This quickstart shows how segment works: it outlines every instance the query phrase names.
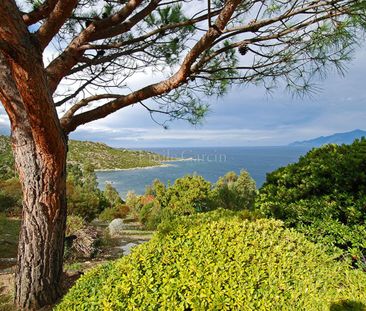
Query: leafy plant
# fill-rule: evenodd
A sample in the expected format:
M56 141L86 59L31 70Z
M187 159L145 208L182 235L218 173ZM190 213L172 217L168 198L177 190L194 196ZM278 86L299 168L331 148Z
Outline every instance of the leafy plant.
M234 172L228 172L224 177L220 177L215 186L214 190L216 194L215 200L215 204L220 207L233 210L253 209L256 195L256 184L247 171L242 170L239 176Z
M85 223L84 219L79 216L75 215L68 215L66 223L66 236L69 236L74 234L79 230L85 228Z
M81 277L55 310L248 310L327 310L336 306L351 304L366 307L366 275L357 270L350 270L345 263L337 262L323 252L321 247L310 242L301 234L283 227L280 221L262 219L255 221L242 220L233 212L219 210L213 212L180 218L180 225L163 236L155 235L151 241L134 249L131 255L92 270Z
M281 219L289 226L296 228L308 236L311 240L320 242L334 250L334 246L343 253L343 257L350 255L360 261L355 265L364 266L364 258L366 254L366 246L362 239L365 235L366 205L366 139L360 139L349 145L327 145L323 147L311 150L308 154L300 158L298 162L279 169L267 175L267 179L260 191L256 206L264 215Z
M118 204L114 206L106 208L101 212L98 218L102 221L112 221L113 219L120 218L126 218L130 210L128 206L124 204Z

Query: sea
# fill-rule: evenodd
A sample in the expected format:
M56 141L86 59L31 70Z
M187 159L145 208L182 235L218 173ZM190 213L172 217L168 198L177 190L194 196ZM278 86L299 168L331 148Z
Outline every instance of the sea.
M128 192L132 191L138 194L143 194L147 186L151 184L155 179L158 179L166 184L172 184L176 179L189 174L196 174L201 175L207 180L213 183L217 181L219 177L224 175L231 170L239 174L242 169L248 171L256 183L259 189L265 181L267 174L281 167L297 161L301 156L306 154L310 149L309 147L299 146L277 146L275 147L210 147L200 148L196 147L192 148L145 148L150 151L173 158L179 158L179 161L172 161L164 162L162 166L114 171L97 171L97 176L99 187L104 190L106 183L111 183L113 187L117 189L123 199L125 198Z

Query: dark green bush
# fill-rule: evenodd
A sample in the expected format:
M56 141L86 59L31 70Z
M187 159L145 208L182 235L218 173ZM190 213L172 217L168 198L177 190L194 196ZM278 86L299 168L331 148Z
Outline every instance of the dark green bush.
M106 200L107 200L111 207L119 206L123 204L125 204L124 203L119 194L117 190L109 183L107 183L103 192L103 194Z
M79 216L73 215L69 215L67 216L66 227L66 231L65 236L69 236L74 235L77 231L86 227L86 225L84 219Z
M12 154L11 145L10 139L6 136L0 135L0 180L5 180L13 178L17 176L16 172L14 159Z
M366 307L366 275L358 270L350 270L345 263L335 261L323 252L321 247L306 240L302 234L289 229L285 229L279 221L262 219L255 221L242 220L235 214L219 211L182 218L175 230L166 233L163 237L158 234L149 242L134 249L131 255L92 270L80 278L75 285L56 308L57 311L72 310L255 310L328 310L346 304Z
M288 226L297 228L312 240L321 242L333 249L343 250L343 257L352 253L352 258L359 258L358 266L365 266L366 245L360 240L365 231L366 209L366 139L357 140L351 145L329 145L312 150L306 155L300 158L298 162L279 169L267 175L267 179L260 191L256 207L265 215L283 220Z
M82 168L78 165L68 165L67 194L68 210L69 214L78 215L85 219L86 221L90 221L99 216L99 214L106 210L102 217L107 221L111 217L117 218L124 217L127 212L127 208L123 205L123 201L114 187L113 189L112 185L107 184L104 192L99 189L98 187L96 175L92 166L88 165Z

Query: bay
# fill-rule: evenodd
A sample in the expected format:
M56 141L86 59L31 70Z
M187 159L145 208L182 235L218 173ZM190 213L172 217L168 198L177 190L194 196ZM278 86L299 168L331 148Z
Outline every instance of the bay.
M183 159L180 161L174 161L164 162L164 166L147 168L116 171L97 171L97 175L99 187L104 190L106 183L111 183L118 191L124 199L128 191L133 191L138 194L143 194L146 187L151 184L153 180L158 179L165 183L173 183L176 179L184 176L188 174L197 174L202 176L211 182L216 182L219 177L224 175L229 171L234 171L238 174L243 169L248 171L252 177L256 182L258 188L265 182L266 174L278 168L297 161L300 156L305 155L310 148L302 146L278 146L274 147L231 147L179 148L151 148L145 149L153 152L171 157Z

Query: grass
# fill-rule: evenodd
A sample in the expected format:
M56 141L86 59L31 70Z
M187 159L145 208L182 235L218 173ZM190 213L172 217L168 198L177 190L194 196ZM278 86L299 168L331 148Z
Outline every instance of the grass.
M16 257L17 253L18 240L19 236L20 224L20 220L6 217L0 214L0 253L2 258L12 258Z
M13 304L13 300L11 295L5 294L0 294L0 311L15 311L16 309L14 305Z
M80 262L75 262L73 263L65 263L64 266L64 270L71 271L81 271L83 267L83 264Z

